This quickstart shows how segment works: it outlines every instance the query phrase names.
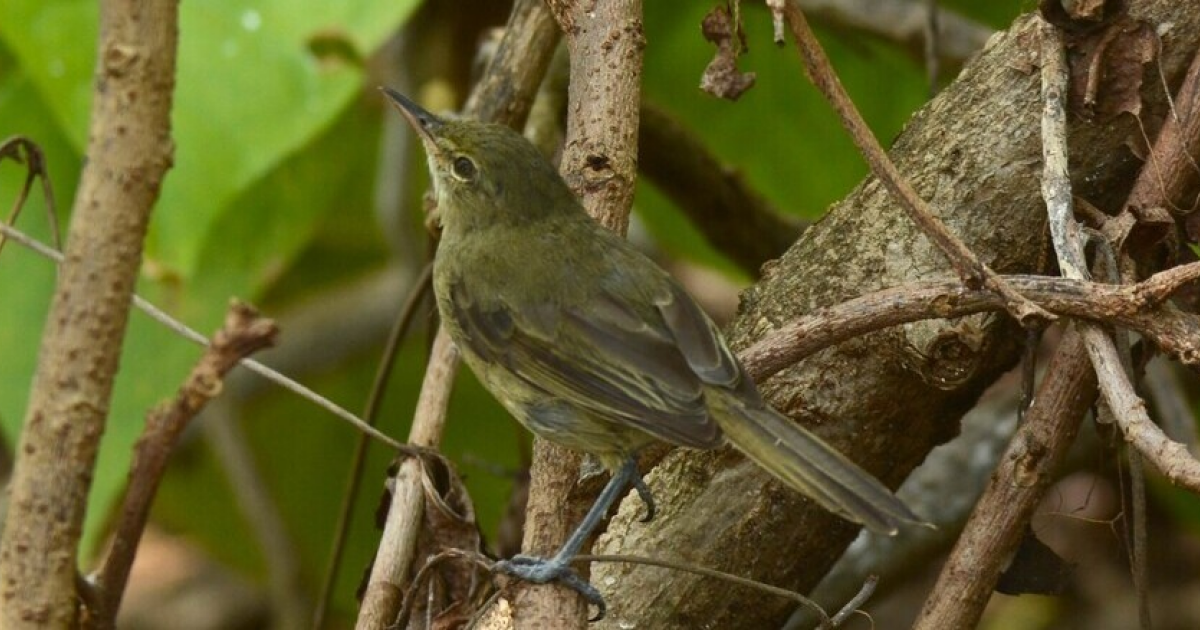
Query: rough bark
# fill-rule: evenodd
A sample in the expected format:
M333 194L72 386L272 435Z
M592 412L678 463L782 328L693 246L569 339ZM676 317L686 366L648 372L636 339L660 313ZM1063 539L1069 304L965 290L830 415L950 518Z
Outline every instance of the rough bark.
M806 424L887 483L895 487L933 447L956 436L960 418L988 384L1016 361L1018 330L1001 314L980 314L947 321L918 322L862 337L816 355L762 383L765 396L782 411ZM1041 150L1038 121L1041 109L1032 22L1025 17L999 37L941 95L915 115L891 152L901 172L957 235L999 273L1038 271L1045 261L1045 212L1039 193ZM735 454L678 450L647 477L659 503L659 517L650 525L639 523L636 501L626 501L596 552L649 555L695 563L797 590L810 589L850 541L855 529L785 489ZM734 348L746 347L800 315L875 290L921 279L954 277L943 256L916 230L876 180L868 178L768 270L761 282L745 294L740 314L729 331ZM607 565L594 567L594 579L608 598L611 616L600 628L635 620L639 627L771 628L785 618L790 603L701 578L638 567ZM1095 124L1074 120L1071 141L1076 192L1104 209L1123 202L1139 163L1124 143L1140 136L1136 119L1124 116ZM1132 4L1132 14L1156 26L1172 23L1163 36L1161 69L1173 84L1200 40L1200 0L1177 2L1155 0ZM1159 81L1145 82L1143 114L1148 119L1163 111L1164 99Z
M177 6L174 0L151 2L110 0L101 4L100 32L87 160L76 199L63 263L41 343L38 366L21 437L11 489L10 509L0 546L0 628L65 628L74 621L76 606L76 557L99 440L104 428L149 216L173 154L169 120L175 69Z

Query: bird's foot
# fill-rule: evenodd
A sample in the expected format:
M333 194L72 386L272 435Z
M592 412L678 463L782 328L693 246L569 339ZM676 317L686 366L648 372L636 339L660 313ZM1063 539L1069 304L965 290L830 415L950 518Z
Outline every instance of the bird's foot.
M606 605L599 591L575 572L564 559L553 558L549 559L525 555L517 555L510 559L498 561L494 566L493 571L538 584L556 582L577 592L590 604L594 605L598 610L597 614L588 620L592 622L598 621L606 615Z

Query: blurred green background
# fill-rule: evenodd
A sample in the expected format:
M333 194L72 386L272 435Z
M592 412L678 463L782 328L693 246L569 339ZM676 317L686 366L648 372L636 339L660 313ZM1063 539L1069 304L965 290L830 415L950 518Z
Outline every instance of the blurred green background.
M356 413L362 408L387 328L361 313L398 311L404 287L395 286L384 302L362 306L345 296L368 297L382 277L403 285L429 253L420 226L420 196L426 181L417 146L399 156L386 133L388 112L374 87L384 82L410 92L435 109L457 106L465 96L479 33L505 21L504 3L459 0L422 6L418 0L344 0L336 2L209 0L181 2L180 48L173 125L176 153L153 218L139 292L206 335L217 327L230 297L238 297L281 319L289 374ZM794 49L771 44L769 15L756 3L743 9L749 51L740 65L758 74L756 86L734 104L699 92L699 77L715 49L701 37L699 23L714 2L647 1L644 98L677 116L779 208L814 219L863 177L863 161L805 77ZM98 6L86 0L6 0L0 4L0 138L21 133L46 151L65 227L86 144ZM297 397L262 384L238 388L232 413L300 563L301 581L312 593L320 582L356 432ZM87 520L86 545L95 554L126 476L131 445L150 406L171 396L200 351L137 313L131 321ZM195 542L217 559L254 580L265 579L264 556L237 498L237 487L205 432L191 431L174 461L155 507L156 523ZM502 471L518 469L527 437L467 376L455 392L444 448L465 476L486 535L493 536L513 483ZM54 276L52 265L10 244L0 257L0 424L10 445L19 431ZM824 28L817 28L847 88L885 145L929 95L924 67L911 52L857 32ZM661 254L717 269L740 284L750 280L710 248L665 197L643 182L636 201L637 217ZM354 611L353 591L379 537L372 520L388 461L383 449L373 448L335 605L344 619ZM382 417L383 431L404 437L423 370L428 319L423 317L399 360ZM1032 1L942 2L945 6L995 28L1003 28ZM41 197L35 193L18 226L43 240L49 232ZM0 203L13 199L24 173L18 165L0 165Z

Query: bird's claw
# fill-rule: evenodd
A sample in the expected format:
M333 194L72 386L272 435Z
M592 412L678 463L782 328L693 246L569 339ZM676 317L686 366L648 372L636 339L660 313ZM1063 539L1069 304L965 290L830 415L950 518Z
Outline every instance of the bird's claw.
M656 504L649 488L635 468L634 473L632 477L631 484L646 507L646 514L639 522L646 523L651 522L654 518L656 514Z
M538 584L556 582L577 592L590 604L596 607L598 611L595 616L590 618L589 622L600 621L606 614L607 608L603 598L597 589L581 577L563 560L541 558L527 555L517 555L510 559L498 561L493 568L494 572L501 573Z

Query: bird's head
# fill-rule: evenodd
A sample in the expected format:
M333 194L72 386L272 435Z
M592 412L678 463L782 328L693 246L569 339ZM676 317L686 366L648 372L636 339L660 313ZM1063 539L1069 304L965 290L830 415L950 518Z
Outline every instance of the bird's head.
M444 229L450 233L474 230L496 225L533 221L557 212L578 210L578 202L554 168L532 143L508 127L479 121L441 118L425 110L403 95L388 88L381 88L389 100L403 115L421 139L428 157L428 165L437 195L439 219Z

